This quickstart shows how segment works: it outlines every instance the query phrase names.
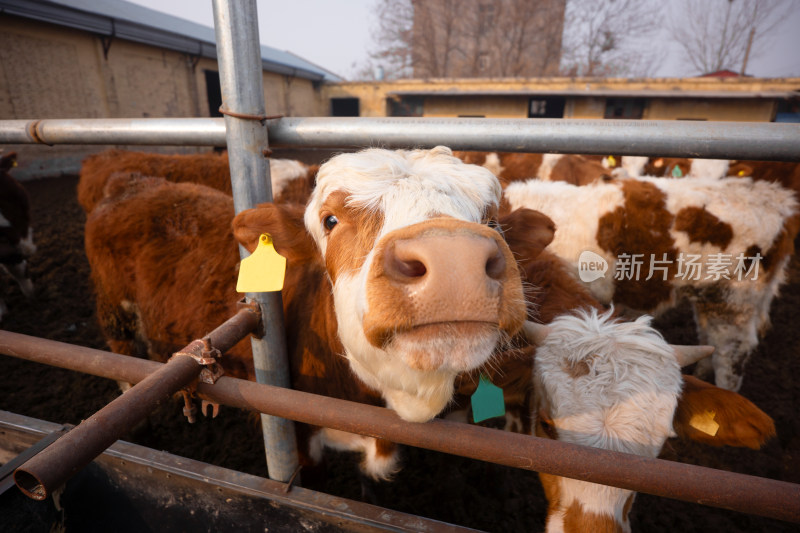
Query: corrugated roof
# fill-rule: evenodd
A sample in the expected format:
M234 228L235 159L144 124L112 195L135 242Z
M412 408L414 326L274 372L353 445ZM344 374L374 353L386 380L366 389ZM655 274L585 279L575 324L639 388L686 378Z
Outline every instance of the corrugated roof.
M108 36L216 59L215 33L213 28L163 13L123 0L0 0L0 11L10 14ZM341 81L338 76L292 53L261 45L262 64L265 70L314 80Z

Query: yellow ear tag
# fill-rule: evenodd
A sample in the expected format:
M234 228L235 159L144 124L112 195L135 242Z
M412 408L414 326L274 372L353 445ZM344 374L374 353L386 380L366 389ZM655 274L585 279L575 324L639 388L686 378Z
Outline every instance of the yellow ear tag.
M242 293L267 292L279 291L283 288L286 266L286 258L278 254L274 247L270 234L261 234L256 250L249 256L241 261L236 291Z
M614 168L616 165L616 161L614 157L612 156L608 156L607 159L609 167L610 168Z
M745 175L745 171L744 170L740 170L738 173L738 176L741 177Z
M702 432L714 437L717 433L720 425L714 421L715 411L710 410L700 413L694 414L689 421L689 425Z

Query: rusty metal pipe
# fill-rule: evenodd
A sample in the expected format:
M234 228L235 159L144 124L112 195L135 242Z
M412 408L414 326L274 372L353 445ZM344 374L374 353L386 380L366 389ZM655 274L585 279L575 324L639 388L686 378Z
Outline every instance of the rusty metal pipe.
M260 411L320 426L387 439L398 443L416 446L514 467L580 479L675 499L794 522L800 522L800 485L752 476L575 445L442 420L419 424L402 421L395 413L386 409L223 377L213 385L199 384L197 390L201 397L230 406ZM61 353L65 356L55 366L90 372L109 378L131 380L161 365L153 362L120 356L114 357L128 359L117 376L107 368L84 361L102 352L8 332L0 331L0 352L46 363L40 352Z
M202 368L193 357L185 355L172 358L169 362L127 392L104 407L47 448L29 460L14 472L14 480L23 493L34 500L43 500L128 431L135 424L144 418L162 402L169 399L174 392L185 386L195 378Z
M203 340L195 340L177 353L166 363L150 374L123 395L117 398L80 424L53 444L29 460L14 472L15 483L28 497L41 501L89 463L174 393L192 382L204 368L197 359L203 355L207 345ZM244 308L207 336L212 346L222 351L228 349L255 328L259 322L259 315L252 308Z
M389 440L393 442L415 446L517 468L558 475L701 504L800 523L800 485L769 479L566 443L537 437L506 432L438 419L423 424L404 422L393 411L363 404L272 387L235 379L221 379L214 385L199 384L197 391L199 395L223 404L264 412L306 423Z

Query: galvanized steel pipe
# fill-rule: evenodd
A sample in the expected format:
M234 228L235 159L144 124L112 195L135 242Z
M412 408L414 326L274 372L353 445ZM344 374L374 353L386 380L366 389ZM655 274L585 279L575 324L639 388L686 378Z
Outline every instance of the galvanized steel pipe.
M800 522L800 485L775 480L575 445L437 419L424 424L405 422L386 409L296 391L277 388L223 376L213 385L199 384L197 390L201 397L231 406L261 411L315 425L337 429L523 469L565 476L681 500L789 521ZM113 354L106 354L107 363L100 363L103 352L0 330L0 353L115 379L135 381L162 364Z
M440 145L465 150L572 153L739 159L800 161L800 125L783 123L664 121L549 119L496 119L392 117L384 118L321 118L284 118L267 121L270 142L275 147L304 147L359 148L374 146L390 148L429 147ZM91 119L26 121L22 120L0 121L0 144L23 144L27 143L72 144L225 145L223 120L210 118L166 119Z
M266 120L256 118L265 116L260 45L257 22L257 10L255 0L213 0L219 70L229 158L234 207L236 213L272 200L270 169L265 151L269 148ZM281 292L247 294L248 301L257 302L264 317L262 337L251 340L256 379L260 383L289 388L290 380L284 328ZM298 466L294 425L292 421L262 414L261 420L269 478L285 482L291 478ZM243 259L250 254L240 245L240 254Z
M14 471L14 480L23 493L36 500L43 500L128 431L174 393L189 384L203 368L190 353L195 352L199 355L205 346L204 342L197 340L181 350L165 364L152 363L159 367L125 393L114 400ZM207 337L211 345L221 351L227 350L258 326L260 316L253 309L245 308L210 333ZM105 366L107 358L98 355L94 350L89 356L89 365ZM0 331L0 347L7 348L4 339L10 334ZM72 357L73 348L65 350L62 345L61 350L62 356ZM124 356L115 357L130 359L139 363L144 361ZM14 355L15 349L11 348L10 354Z

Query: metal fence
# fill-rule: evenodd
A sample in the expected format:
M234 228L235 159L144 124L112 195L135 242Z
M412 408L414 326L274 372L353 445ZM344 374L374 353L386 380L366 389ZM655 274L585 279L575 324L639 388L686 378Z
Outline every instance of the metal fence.
M0 121L0 144L82 144L199 145L228 146L236 212L272 199L266 155L269 146L292 147L351 148L374 146L390 148L429 147L441 144L457 149L628 155L650 155L707 158L800 161L800 125L748 123L519 119L329 118L285 118L268 120L264 115L264 107L255 1L213 0L225 118L24 120ZM571 477L788 520L800 521L800 485L780 482L641 458L627 460L619 454L555 442L544 444L534 437L504 434L505 448L519 450L518 456L526 459L511 465ZM411 426L390 415L372 413L375 408L343 409L335 414L328 408L321 419L310 409L294 411L253 401L246 406L297 420L507 464L493 456L482 437L484 428L438 428L447 421ZM270 386L289 386L280 296L279 292L268 295L248 294L248 300L257 302L269 331L253 345L258 382ZM286 482L298 464L291 421L266 414L262 419L270 478ZM437 443L452 431L467 431L474 445L463 449ZM573 465L548 463L537 452L550 445L573 458ZM725 486L733 497L710 497ZM658 479L658 484L640 482L646 477ZM375 422L371 425L358 418L360 414ZM586 464L593 464L592 473L587 473Z

